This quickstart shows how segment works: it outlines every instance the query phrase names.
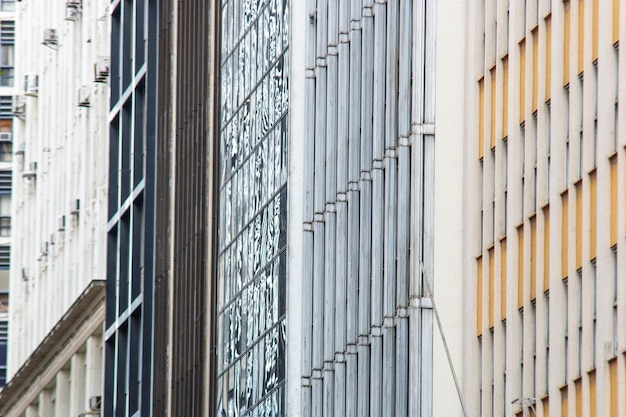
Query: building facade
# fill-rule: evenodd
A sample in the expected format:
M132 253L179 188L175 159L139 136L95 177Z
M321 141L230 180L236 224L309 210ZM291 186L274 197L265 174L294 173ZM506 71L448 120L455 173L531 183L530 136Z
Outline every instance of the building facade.
M462 253L450 254L446 240L437 241L437 227L460 243L461 215L447 207L462 204L461 123L464 105L454 97L462 87L464 2L392 1L385 3L269 0L265 1L112 1L112 42L107 285L105 416L163 415L234 415L301 416L402 415L421 416L461 414L459 404L450 362L460 371ZM450 330L445 347L435 324ZM437 299L438 282L454 289ZM457 147L444 158L437 158L438 148ZM436 176L436 172L455 174L456 181ZM435 140L438 120L442 120L441 141Z
M11 243L11 210L13 154L13 126L12 105L15 88L14 72L15 36L15 1L5 1L0 4L0 48L2 57L0 65L0 178L2 178L0 188L0 386L4 386L7 378L7 357L9 310L9 278Z
M108 1L69 1L59 2L2 2L2 7L15 7L15 63L5 60L9 56L3 31L11 26L4 23L0 29L2 54L0 83L13 82L13 180L10 291L12 295L10 314L8 375L10 382L0 394L0 412L6 416L47 416L76 415L97 409L102 395L102 325L104 318L104 298L107 184L107 138L109 27Z
M624 395L626 324L621 311L626 302L624 241L626 221L625 190L626 126L619 104L624 98L624 70L620 41L626 28L624 2L591 0L523 1L475 2L469 8L467 35L469 49L466 91L468 97L465 188L466 266L467 276L465 316L466 326L464 363L468 408L473 415L562 415L617 416L626 413Z

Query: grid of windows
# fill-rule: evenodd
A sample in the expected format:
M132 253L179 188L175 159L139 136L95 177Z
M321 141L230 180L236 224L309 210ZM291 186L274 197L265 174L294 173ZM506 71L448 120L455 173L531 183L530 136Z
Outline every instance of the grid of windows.
M15 33L15 21L0 21L0 86L14 86L14 55Z
M228 415L235 410L243 416L251 415L286 416L285 379L285 344L287 181L288 127L287 122L288 98L287 78L288 74L289 2L285 0L268 0L246 8L241 1L231 0L222 4L222 27L221 70L222 76L219 187L219 198L217 326L217 416Z
M8 321L0 321L0 388L6 384L7 360L8 329Z
M112 28L110 139L109 180L109 219L107 227L107 286L104 409L105 415L119 417L131 416L139 412L145 415L151 415L151 398L152 338L154 267L154 176L156 115L156 31L158 27L157 0L123 0L112 2L111 10Z

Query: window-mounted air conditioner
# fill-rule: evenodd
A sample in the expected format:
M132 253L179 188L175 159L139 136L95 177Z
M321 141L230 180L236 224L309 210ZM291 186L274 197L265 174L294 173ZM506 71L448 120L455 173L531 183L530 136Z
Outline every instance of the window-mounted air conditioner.
M13 95L12 111L12 115L19 118L24 118L25 114L26 106L25 101L25 97L21 95L15 95L14 97Z
M66 5L65 20L72 21L76 21L80 18L81 14L81 2L76 0L66 0Z
M90 91L89 86L83 86L79 88L78 95L78 106L81 107L90 107Z
M109 75L110 67L109 60L109 56L99 56L94 64L94 76L95 82L106 82L106 80Z
M38 75L34 74L30 73L32 74L25 74L24 81L24 87L25 95L35 97L37 97L38 93Z
M64 231L66 226L66 222L65 215L60 215L58 218L58 231Z
M70 214L74 215L78 215L80 211L80 200L78 199L72 199L70 203Z
M102 397L100 396L93 396L89 398L89 407L91 411L100 411L101 409Z
M46 28L48 29L44 29L43 44L46 46L52 47L56 47L58 44L58 35L56 29L50 28Z
M0 132L0 142L12 142L12 133L10 132Z
M17 148L17 150L13 153L16 155L21 155L23 156L25 152L26 146L26 144L25 143L21 143Z
M36 177L37 169L37 162L30 162L28 170L24 171L22 175L24 177L22 178L31 179Z

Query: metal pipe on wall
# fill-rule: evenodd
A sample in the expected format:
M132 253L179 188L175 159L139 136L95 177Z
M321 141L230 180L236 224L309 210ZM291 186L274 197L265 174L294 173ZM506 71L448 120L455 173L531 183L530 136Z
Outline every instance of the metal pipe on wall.
M349 55L350 51L349 46L350 16L349 2L341 1L338 8L338 78L337 89L338 93L337 126L337 194L336 213L337 225L336 240L335 307L335 377L334 417L342 417L346 416L346 374L347 312L347 299L348 249L348 205L347 201L348 179L348 148L350 91L349 87L350 67Z
M309 156L315 155L316 99L315 61L316 57L316 21L313 17L316 10L316 0L307 0L307 7L308 23L307 27L305 63L306 67L305 96L305 106L308 117L305 118L305 154L304 161L305 165L304 174L304 222L302 264L302 300L310 299L313 292L313 276L314 242L313 228L315 191L315 159ZM313 368L312 360L313 340L312 326L313 318L313 304L305 301L302 305L302 377L301 416L312 416L312 385L311 381Z
M351 0L350 15L350 33L349 37L350 45L350 67L356 70L350 72L349 138L348 179L349 183L348 194L348 265L347 288L347 320L346 395L346 416L351 417L358 417L358 357L357 353L358 331L359 291L358 287L359 277L359 250L360 230L359 226L360 200L359 184L360 174L361 80L361 48L362 41L361 24L361 0Z

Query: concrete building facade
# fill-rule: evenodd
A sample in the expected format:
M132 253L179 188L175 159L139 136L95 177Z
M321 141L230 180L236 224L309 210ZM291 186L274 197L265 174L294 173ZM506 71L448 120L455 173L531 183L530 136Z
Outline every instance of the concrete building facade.
M104 315L105 245L107 181L107 138L109 27L108 1L84 1L59 2L18 2L14 4L16 20L13 123L14 160L13 171L11 280L10 290L14 301L9 317L14 324L9 330L9 383L0 394L0 412L6 416L47 416L76 415L99 407L98 402L102 395L102 326ZM3 75L9 74L2 63Z
M448 252L449 238L460 242L461 214L445 208L462 203L462 127L463 103L454 99L464 83L462 33L465 4L457 1L437 2L446 14L440 15L431 1L353 2L312 2L270 1L176 2L112 2L113 26L110 193L104 415L220 415L325 416L398 414L416 416L461 414L460 404L450 364L461 370L461 255ZM439 325L449 330L445 345L439 335ZM441 119L441 145L434 139ZM448 158L436 158L438 147ZM443 296L435 296L440 281ZM437 228L445 238L437 242Z
M13 144L13 126L12 105L15 88L15 81L14 77L15 65L14 57L15 51L15 1L2 1L0 5L0 141L0 279L0 386L5 386L7 374L7 355L9 312L9 278L11 243L11 211L13 154L15 150Z
M473 2L468 11L467 119L465 195L465 267L467 272L465 316L466 320L464 367L469 414L491 416L566 415L625 415L626 325L622 309L626 302L624 238L626 222L625 194L626 140L623 112L619 105L624 99L624 60L619 46L626 27L626 11L622 1L576 0L509 1Z

